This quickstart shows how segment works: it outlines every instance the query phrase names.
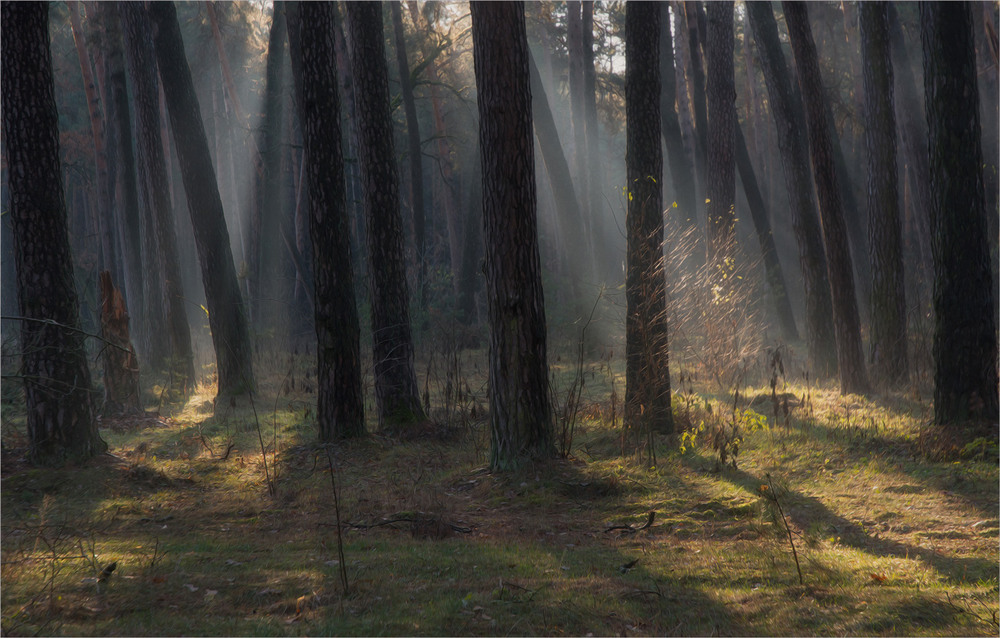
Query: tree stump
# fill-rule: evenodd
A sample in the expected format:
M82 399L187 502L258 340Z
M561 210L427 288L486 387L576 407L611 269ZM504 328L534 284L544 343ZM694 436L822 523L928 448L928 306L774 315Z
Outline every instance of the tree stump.
M102 354L104 373L105 401L101 412L105 416L118 416L143 413L139 395L139 369L135 351L130 339L129 317L121 292L113 285L110 271L101 271L99 277L102 304L101 317L101 333L105 343Z

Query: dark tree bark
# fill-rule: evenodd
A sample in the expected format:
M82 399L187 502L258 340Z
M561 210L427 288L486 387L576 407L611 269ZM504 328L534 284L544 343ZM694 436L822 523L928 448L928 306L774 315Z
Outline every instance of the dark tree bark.
M543 460L554 456L553 422L549 396L545 322L537 232L529 59L523 4L510 2L471 2L474 59L480 121L486 285L490 326L489 385L491 432L491 468L502 471L511 470L533 460Z
M71 0L66 3L69 8L71 27L76 47L84 85L94 147L94 166L96 179L97 205L96 217L100 251L100 268L119 273L117 254L113 240L113 196L109 189L109 181L108 177L110 160L107 147L106 114L102 109L99 86L95 79L90 57L88 53L80 15L79 4L76 0Z
M611 221L603 214L604 204L602 198L604 175L601 165L602 158L599 123L597 115L596 96L596 73L594 59L593 11L595 3L591 0L583 0L582 6L583 69L584 89L584 111L586 127L587 166L586 181L586 192L580 196L585 199L590 221L590 239L595 261L595 273L599 281L612 281L620 278L620 261L612 257L605 243L596 238L611 236Z
M706 49L708 83L706 89L708 126L706 155L707 167L706 189L708 229L708 262L726 270L727 281L732 281L732 252L735 248L735 161L734 148L736 120L733 53L734 43L733 4L729 2L713 2L708 5Z
M890 386L896 386L907 379L906 307L903 276L902 229L899 211L898 176L896 157L896 125L894 111L893 76L888 24L888 4L865 2L859 4L859 19L864 73L866 140L868 160L868 190L869 244L872 279L870 305L871 318L870 357L873 373L878 382Z
M283 75L285 23L284 3L274 3L268 42L263 112L257 147L260 152L262 171L257 182L255 217L252 224L251 253L251 317L258 334L276 330L285 323L284 316L289 300L287 289L282 280L283 265L281 257L284 252L281 237L284 214L281 193L281 169L283 114Z
M783 6L796 65L796 70L804 102L813 170L823 226L823 235L827 254L830 285L832 295L837 353L842 393L865 394L869 388L860 335L860 322L855 291L851 258L843 214L838 180L824 107L824 95L818 59L805 4L785 0Z
M183 182L197 247L217 364L219 397L230 397L253 392L255 388L249 327L238 285L223 209L200 112L173 2L155 2L150 5L149 11L155 26L154 40L159 71L167 101L172 133L180 163Z
M782 267L779 260L769 219L763 197L760 190L741 126L736 122L735 127L735 141L736 163L742 186L746 195L752 219L757 236L765 269L765 276L772 296L782 333L787 340L795 340L799 338L788 294Z
M802 105L793 89L778 35L777 25L769 3L749 2L746 6L768 91L769 100L776 127L778 145L792 216L792 223L799 250L799 262L805 288L806 336L810 367L817 376L828 376L837 373L836 349L833 326L833 310L821 227L816 212L813 186L809 171L809 159L807 141L804 135L805 123Z
M160 132L159 92L149 18L139 2L123 2L119 6L127 54L127 64L133 87L133 100L137 123L139 167L145 199L150 209L154 227L146 230L155 234L162 277L163 304L165 308L171 355L170 369L183 376L182 387L194 380L193 354L190 331L184 306L184 295L180 271L173 211L168 189L167 164ZM149 287L156 290L155 284Z
M924 2L920 6L924 75L924 88L928 130L931 201L932 248L935 274L934 296L935 322L933 350L935 370L935 424L954 425L971 420L996 424L998 415L997 341L993 297L996 283L992 281L987 233L982 165L981 134L971 3Z
M5 50L0 59L2 78L2 124L8 171L9 209L14 244L18 294L21 316L21 371L25 389L30 459L37 465L57 465L81 461L104 452L108 448L99 435L95 418L91 377L79 323L79 309L68 236L65 199L59 160L59 136L48 28L48 2L3 2L0 6Z
M417 283L421 307L427 304L428 283L426 279L425 226L423 166L419 123L412 87L411 76L405 44L405 35L403 26L401 4L400 0L394 0L389 3L393 28L397 63L399 67L401 92L407 127L408 158L410 171L411 204L413 219L414 238L417 266Z
M102 359L104 371L105 400L102 409L103 416L143 414L143 409L140 403L139 384L139 370L131 340L129 326L130 322L122 295L113 283L110 271L102 271L99 276L99 282L101 297L101 334L106 343L102 351Z
M658 67L661 3L632 3L626 4L626 65L625 92L627 131L626 157L628 198L626 223L627 233L626 282L626 370L625 421L628 427L638 432L653 430L669 434L674 428L671 409L668 338L663 254L662 155L660 137L660 80Z
M142 240L141 226L142 220L136 175L136 166L132 143L133 136L126 83L121 27L116 4L109 2L100 2L105 37L104 44L108 68L109 100L111 117L109 124L114 130L115 150L119 161L116 173L120 184L120 192L118 204L115 208L122 255L126 302L132 324L132 332L139 344L143 343L147 328L145 321L144 304Z
M399 194L399 182L394 148L380 3L350 3L346 5L348 26L352 44L352 58L359 147L359 161L362 177L371 288L371 305L375 387L380 426L393 430L426 419L420 403L414 368L414 352L411 334Z
M321 440L360 436L365 432L360 349L360 328L354 289L341 143L340 114L334 47L335 6L331 3L289 3L287 20L290 51L306 151L305 157L309 194L309 230L312 242L315 289L315 323L317 338L317 421Z
M471 326L476 319L476 293L480 287L482 271L479 266L482 261L484 250L482 232L482 203L483 199L482 182L483 177L478 140L471 156L473 174L470 181L468 207L469 214L466 221L465 238L463 245L462 267L457 308L459 320L465 326Z
M697 208L694 170L685 151L676 106L676 78L671 25L668 14L664 11L661 17L660 46L660 58L659 63L661 83L661 130L667 152L673 191L676 198L676 208L670 207L668 212L680 220L680 229L697 231ZM691 265L695 266L698 262L692 260Z
M708 131L705 85L705 78L700 47L705 34L700 28L699 18L701 10L697 1L688 0L683 2L688 28L688 39L691 73L689 80L691 87L691 96L695 119L695 153L697 174L700 188L705 192L707 185L706 164L707 160L705 154L708 147L707 129Z

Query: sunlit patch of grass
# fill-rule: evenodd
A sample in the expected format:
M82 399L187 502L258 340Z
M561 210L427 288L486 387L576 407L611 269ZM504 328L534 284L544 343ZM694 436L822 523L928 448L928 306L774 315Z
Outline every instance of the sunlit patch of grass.
M68 470L23 470L2 479L2 620L5 633L100 634L391 634L424 635L575 634L996 634L997 466L985 460L932 461L923 456L920 440L927 407L909 396L842 397L834 384L793 381L777 389L794 397L788 415L773 415L769 385L749 379L737 407L767 416L767 427L744 432L735 469L700 437L680 451L676 438L657 438L655 466L622 439L620 410L612 428L611 392L624 390L619 360L587 361L583 403L569 456L504 476L485 471L484 352L476 351L459 362L470 393L445 399L447 374L423 367L433 413L453 419L456 437L406 441L379 435L337 443L330 452L338 485L349 592L342 591L328 459L315 439L314 396L305 391L306 374L297 360L263 381L254 404L214 405L214 387L202 384L167 420L131 429L102 431L117 459ZM733 397L718 393L717 384L685 381L683 392L702 420L731 418ZM565 390L576 373L567 354L555 364L556 380ZM805 584L800 584L785 524L791 531ZM112 561L118 566L105 584L93 580Z

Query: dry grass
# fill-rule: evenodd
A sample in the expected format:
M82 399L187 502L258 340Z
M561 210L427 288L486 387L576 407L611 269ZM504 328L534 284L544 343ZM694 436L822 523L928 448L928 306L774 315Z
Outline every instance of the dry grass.
M622 453L620 414L611 426L611 393L623 390L619 355L590 360L570 457L508 476L486 473L485 364L481 351L464 351L419 372L435 414L451 421L437 433L406 442L377 435L337 446L333 455L340 491L350 595L340 592L332 495L325 453L316 445L307 359L289 358L287 368L264 381L255 419L249 406L211 406L212 386L203 386L168 418L108 423L102 432L114 454L82 468L38 470L16 463L17 431L7 423L2 491L2 632L83 635L262 634L660 635L729 634L997 635L998 476L995 452L930 461L922 442L928 407L915 396L841 397L832 384L806 386L794 373L781 390L795 397L789 418L772 416L764 363L741 390L741 406L768 416L768 428L744 433L736 468L722 463L703 435L679 450L677 439L657 438L656 468ZM692 367L674 402L679 421L685 395L688 423L728 416L731 397L714 395L718 384ZM793 534L806 584L799 585L787 537L765 486L770 475ZM553 359L554 383L566 389L577 372L573 355ZM656 511L653 525L637 533L607 527L645 522ZM117 562L111 578L99 583L100 570ZM444 387L457 374L463 381L462 392ZM268 494L264 457L276 492Z

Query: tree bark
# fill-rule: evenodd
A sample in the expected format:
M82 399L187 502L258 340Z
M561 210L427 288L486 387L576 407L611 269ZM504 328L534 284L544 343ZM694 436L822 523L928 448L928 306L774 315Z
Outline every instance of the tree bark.
M151 38L152 28L145 10L138 2L122 2L119 7L127 52L128 67L132 82L137 127L140 174L146 201L151 213L154 228L146 230L155 234L162 277L162 290L171 354L170 370L182 376L181 387L194 382L193 354L190 331L184 306L184 296L178 258L176 234L167 178L167 159L164 155L160 127L159 93Z
M101 301L101 334L106 343L102 351L104 374L105 398L101 413L106 416L143 414L139 391L139 367L131 341L129 327L130 321L121 292L114 286L110 271L101 271L99 278Z
M932 239L935 278L934 295L935 323L933 349L935 372L935 424L955 426L971 420L988 423L994 431L998 416L997 340L993 298L996 283L992 280L987 233L983 179L979 101L970 3L925 2L920 5L924 74L924 89L928 128Z
M747 199L752 219L760 247L765 270L765 275L771 294L783 336L788 340L797 340L799 337L787 291L787 287L777 252L771 226L764 199L761 193L742 129L737 121L735 125L735 141L736 163L741 183Z
M288 27L289 47L303 133L309 194L309 229L313 250L313 269L315 284L315 323L317 338L317 422L321 441L360 436L365 433L364 408L361 374L360 327L355 298L341 142L340 111L336 72L334 42L335 6L331 3L297 2L288 6Z
M669 357L663 251L662 156L660 137L660 83L658 63L661 7L659 3L633 3L626 4L626 62L625 95L627 128L626 143L627 184L626 331L626 368L625 421L627 426L637 432L653 430L665 433L673 432L669 371Z
M348 26L352 44L352 70L354 79L359 151L367 235L371 291L371 305L375 386L380 426L390 429L403 428L426 418L421 407L414 369L414 352L411 333L399 197L399 184L389 104L388 81L380 3L346 3Z
M816 212L812 180L809 174L809 159L807 142L803 132L805 128L804 113L797 93L793 92L790 78L778 35L777 26L771 7L766 3L753 2L745 4L766 82L771 110L774 119L781 162L792 215L792 223L799 250L799 263L805 290L806 322L806 341L809 354L809 364L814 374L822 377L837 373L837 362L833 323L833 311L822 232Z
M79 324L79 309L68 236L65 198L59 160L59 136L48 28L48 2L3 2L0 6L5 48L0 60L2 78L2 124L8 171L9 209L14 244L18 294L21 316L21 375L24 382L30 459L34 464L55 466L81 461L104 452L108 447L99 435L95 418L91 378Z
M118 158L117 178L120 184L120 198L115 207L117 224L120 236L126 300L136 342L142 344L147 330L144 307L142 236L142 216L136 178L136 163L132 145L133 133L129 111L121 28L117 7L112 2L99 2L103 18L105 57L108 63L109 104L112 117L108 124L115 130L116 153Z
M730 283L735 280L732 259L735 249L735 166L734 145L736 120L733 53L734 45L733 4L729 2L713 2L708 5L706 49L708 83L706 88L708 129L706 154L707 166L707 180L706 187L708 230L708 261L723 272L713 270L713 274L723 274Z
M263 111L257 146L261 153L261 173L256 183L257 204L254 208L251 245L251 317L258 334L276 334L280 326L285 325L289 298L281 277L282 265L283 243L280 239L284 214L281 193L281 159L283 138L281 132L284 123L282 111L283 87L283 56L285 28L284 3L276 3L273 8L272 21L268 41Z
M668 212L680 221L680 230L697 233L697 211L694 169L685 151L677 110L674 105L677 99L676 90L676 77L671 24L668 15L665 11L661 17L660 52L661 103L660 107L661 121L661 129L667 153L673 190L676 200L676 207L668 207ZM694 260L689 256L688 263L693 272L700 260Z
M531 461L554 457L553 421L549 397L545 322L537 231L529 57L522 3L471 2L474 62L478 93L479 133L483 180L483 218L486 283L490 324L489 391L491 434L490 468L501 471L511 470Z
M824 107L824 95L818 60L805 4L784 0L783 6L796 63L796 70L804 102L814 176L821 213L832 297L838 362L842 393L864 394L870 390L863 357L860 333L860 322L855 292L851 257L844 220L837 172L833 160L833 153Z
M402 100L406 119L409 166L410 170L411 204L417 268L417 281L419 303L423 308L427 303L428 282L426 276L426 266L425 245L426 241L424 200L422 151L419 123L412 87L412 81L405 43L405 35L402 18L401 4L400 0L393 0L389 4L393 26L397 62L399 69Z
M157 61L167 100L172 133L180 163L183 182L197 247L217 364L219 397L230 397L253 392L255 388L249 328L236 276L224 214L198 103L189 69L173 1L151 3L149 11L156 28L154 39Z
M860 3L859 18L864 77L866 144L868 159L868 190L869 244L872 279L870 305L871 315L870 360L876 381L891 387L901 384L908 378L907 363L906 310L902 251L902 228L899 212L898 174L896 158L896 128L894 105L892 59L889 38L887 3Z

